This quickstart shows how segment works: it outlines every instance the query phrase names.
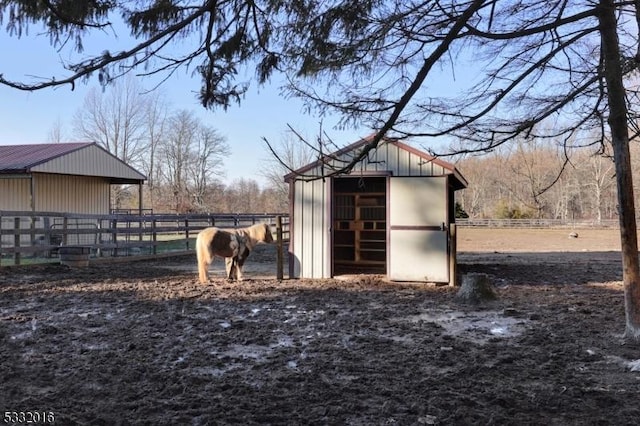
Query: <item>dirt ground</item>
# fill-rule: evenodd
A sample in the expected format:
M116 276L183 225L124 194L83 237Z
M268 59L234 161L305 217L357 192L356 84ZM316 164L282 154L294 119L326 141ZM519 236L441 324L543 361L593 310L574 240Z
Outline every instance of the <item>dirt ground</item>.
M640 344L622 339L624 316L618 231L578 231L578 238L569 238L570 230L481 230L460 228L458 238L460 275L476 272L488 274L499 299L476 307L457 301L455 288L413 283L391 283L373 275L331 280L275 280L274 247L263 246L249 257L245 273L251 280L238 284L222 280L222 261L212 265L213 284L204 286L197 283L195 256L124 264L94 264L82 270L58 265L0 268L0 413L5 424L27 423L69 425L249 425L253 424L420 425L512 424L523 425L636 425L640 416Z

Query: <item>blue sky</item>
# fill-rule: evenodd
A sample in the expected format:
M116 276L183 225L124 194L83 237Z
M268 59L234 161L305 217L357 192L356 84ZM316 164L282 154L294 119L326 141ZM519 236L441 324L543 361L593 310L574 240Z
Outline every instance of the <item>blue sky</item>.
M276 85L258 88L253 86L240 106L233 106L226 111L221 110L209 111L200 106L195 95L200 86L200 80L182 71L162 85L160 89L169 100L172 110L189 110L226 137L231 149L231 154L225 162L227 184L241 177L251 177L263 185L263 178L256 172L263 163L263 158L269 154L262 139L264 137L273 142L283 137L288 123L304 134L312 137L319 132L321 117L304 114L300 100L286 99L280 95ZM60 121L64 133L71 134L71 119L82 104L89 89L98 86L97 77L93 77L89 82L77 84L73 91L67 86L28 93L0 85L0 144L6 145L13 144L46 143L51 129ZM44 78L69 76L61 65L61 60L78 60L78 56L67 51L58 52L50 45L47 35L38 35L36 29L31 27L29 35L19 38L10 36L0 28L0 48L4 54L0 70L6 79L28 82L36 81L34 76ZM115 38L113 33L95 36L85 41L85 57L108 49L114 52L125 49L127 38ZM348 144L371 133L371 129L363 129L340 131L331 128L337 123L337 117L323 117L323 128L338 144ZM143 87L152 87L147 81L141 80Z

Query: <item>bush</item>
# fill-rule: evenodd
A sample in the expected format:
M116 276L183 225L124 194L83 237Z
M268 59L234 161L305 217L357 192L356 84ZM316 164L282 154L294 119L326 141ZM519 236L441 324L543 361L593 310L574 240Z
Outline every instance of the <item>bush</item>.
M463 209L462 205L458 202L456 202L455 205L455 217L456 219L461 218L465 219L470 217L469 216L468 213Z

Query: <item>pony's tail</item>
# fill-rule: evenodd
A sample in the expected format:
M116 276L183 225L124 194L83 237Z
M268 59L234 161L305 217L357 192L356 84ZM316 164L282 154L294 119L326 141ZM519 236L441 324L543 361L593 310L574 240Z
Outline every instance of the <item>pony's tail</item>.
M209 248L209 242L206 234L207 234L206 230L202 230L198 235L196 239L196 252L197 256L199 277L200 283L205 284L209 282L208 273L208 269L213 260Z

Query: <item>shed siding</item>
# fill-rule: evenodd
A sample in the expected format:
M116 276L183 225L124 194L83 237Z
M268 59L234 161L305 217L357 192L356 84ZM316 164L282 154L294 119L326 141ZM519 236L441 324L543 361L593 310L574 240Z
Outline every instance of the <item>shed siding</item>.
M144 176L138 173L125 163L112 156L98 146L92 145L87 147L53 159L31 169L35 172L52 173L87 176L99 176L132 179L144 179Z
M294 204L293 208L294 220L292 256L293 254L293 273L295 277L308 278L321 278L330 276L329 243L329 230L328 201L328 183L321 180L306 182L297 180L294 187Z
M331 191L330 178L324 182L320 179L315 181L294 180L292 185L293 199L293 230L291 251L292 271L293 277L308 278L331 278ZM357 176L361 173L372 173L389 174L393 176L440 176L452 174L445 167L414 152L403 149L392 143L384 143L370 153L367 160L361 162L354 167L351 176ZM342 167L353 158L354 152L350 151L341 154L324 168L325 173L332 167L336 169ZM304 174L319 176L322 171L320 165L308 170Z
M30 200L30 190L31 180L28 178L0 178L0 210L19 211L31 211Z
M451 173L440 165L432 161L428 161L416 154L399 148L394 144L384 143L375 150L370 153L368 159L357 164L354 168L351 174L356 175L363 172L385 172L389 171L395 176L439 176ZM330 161L329 167L325 166L325 171L332 167L337 169L343 166L353 158L353 153L349 152L338 156L338 160ZM319 166L304 173L306 174L316 176L321 175L321 170ZM299 181L295 181L297 186Z
M82 177L50 174L34 174L35 211L67 212L97 214L108 214L110 210L110 186L108 182L101 178Z
M385 163L385 159L386 155L382 155L381 150L375 150L374 152L370 153L369 157L369 161L366 167L367 171L382 171L387 170L388 166Z

